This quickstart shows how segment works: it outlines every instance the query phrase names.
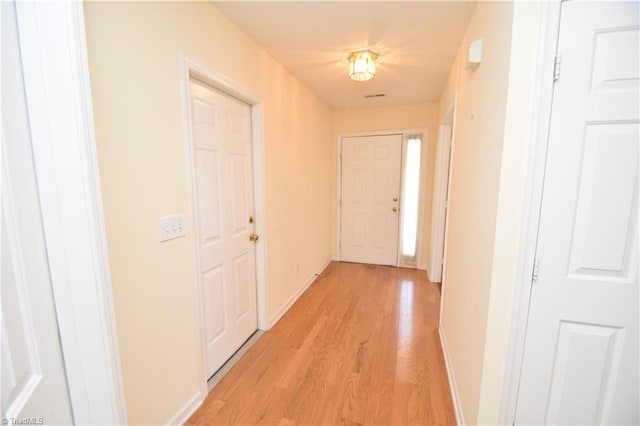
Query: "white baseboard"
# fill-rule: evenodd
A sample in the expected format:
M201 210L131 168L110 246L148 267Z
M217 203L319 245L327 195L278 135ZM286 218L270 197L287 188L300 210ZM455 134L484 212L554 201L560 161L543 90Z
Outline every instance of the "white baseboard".
M269 322L269 328L273 327L282 317L299 298L317 278L326 268L332 261L332 259L328 259L325 263L303 286L299 288L279 310L274 315L270 317Z
M179 426L183 425L200 406L203 402L203 398L201 392L199 391L191 397L184 405L171 419L166 422L166 425L173 426Z
M442 327L439 325L439 335L440 339L446 367L451 394L453 404L456 418L457 425L466 425L465 421L461 403L460 402L456 384L455 381L455 376L452 369L452 366L449 355L448 348Z

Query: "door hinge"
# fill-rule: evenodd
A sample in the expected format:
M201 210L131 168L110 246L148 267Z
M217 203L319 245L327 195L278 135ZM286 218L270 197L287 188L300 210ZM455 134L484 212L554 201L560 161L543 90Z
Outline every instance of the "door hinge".
M538 277L539 267L539 258L536 257L534 260L533 270L532 275L532 281L536 281Z
M560 75L561 61L561 57L560 55L556 55L554 61L553 81L557 81L558 80Z

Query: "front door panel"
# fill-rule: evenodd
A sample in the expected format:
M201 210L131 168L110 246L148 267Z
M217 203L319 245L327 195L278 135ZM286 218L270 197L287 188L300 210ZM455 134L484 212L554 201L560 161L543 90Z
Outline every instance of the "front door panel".
M400 183L402 135L385 135L383 136L348 137L342 138L342 172L341 231L341 260L355 262L396 266L397 262Z

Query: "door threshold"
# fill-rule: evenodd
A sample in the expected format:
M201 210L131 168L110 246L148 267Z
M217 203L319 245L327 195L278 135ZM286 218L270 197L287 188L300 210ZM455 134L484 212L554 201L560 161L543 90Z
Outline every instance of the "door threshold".
M207 393L210 393L215 386L220 382L233 367L264 333L264 330L256 330L234 354L207 380Z

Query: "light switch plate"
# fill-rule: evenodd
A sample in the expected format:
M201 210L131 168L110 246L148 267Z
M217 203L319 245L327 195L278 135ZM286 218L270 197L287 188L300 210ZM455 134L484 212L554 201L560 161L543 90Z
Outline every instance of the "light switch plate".
M159 221L159 238L161 242L181 237L186 235L185 231L184 222L184 214L179 214L177 215L161 217Z

